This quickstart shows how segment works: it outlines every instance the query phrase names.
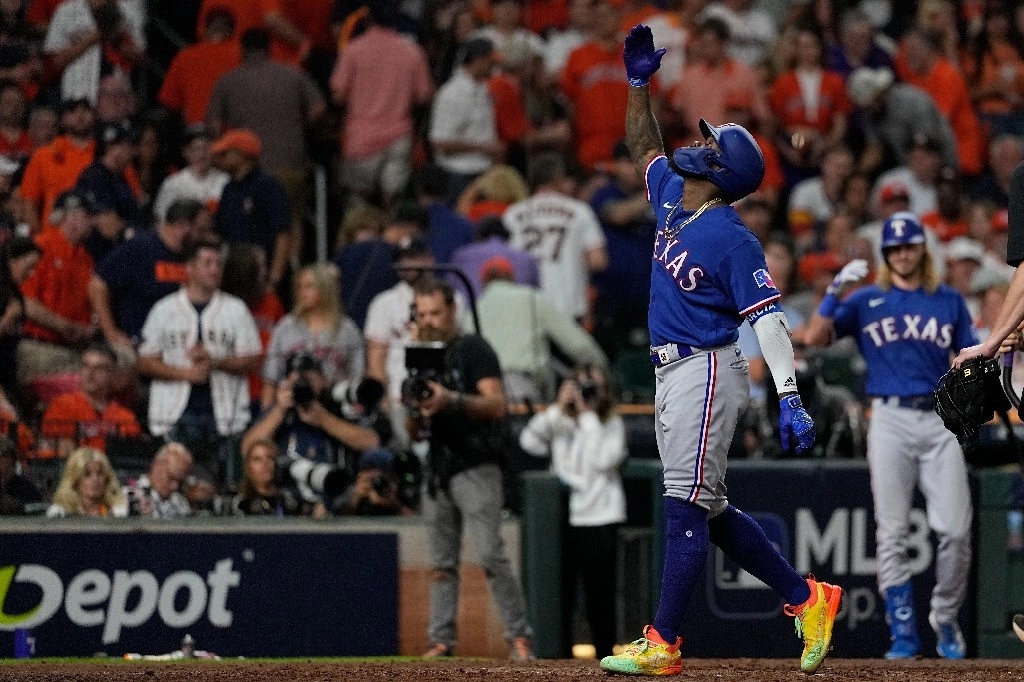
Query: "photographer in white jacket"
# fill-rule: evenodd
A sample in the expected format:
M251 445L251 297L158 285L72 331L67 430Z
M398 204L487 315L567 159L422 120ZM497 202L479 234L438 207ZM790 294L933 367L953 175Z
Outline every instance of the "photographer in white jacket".
M569 489L569 524L568 539L563 554L568 582L564 590L563 619L568 626L574 608L575 582L577 575L582 580L586 602L586 613L598 659L611 654L616 637L615 582L617 539L618 528L626 519L626 501L619 470L627 455L625 428L622 418L616 413L607 374L599 368L587 367L576 372L560 386L555 403L532 417L520 435L520 445L529 454L540 457L551 456L551 470Z

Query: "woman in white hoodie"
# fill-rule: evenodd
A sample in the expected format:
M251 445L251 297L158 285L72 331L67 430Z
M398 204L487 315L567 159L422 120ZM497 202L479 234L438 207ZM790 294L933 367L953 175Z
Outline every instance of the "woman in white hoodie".
M627 455L625 428L622 418L616 413L608 376L600 368L588 367L576 372L560 386L556 401L544 411L533 416L520 435L520 446L531 455L551 458L551 470L569 490L569 522L568 539L563 552L568 577L572 579L566 595L566 617L572 617L576 575L582 580L586 604L586 613L598 659L610 655L616 638L615 585L617 538L618 527L626 520L626 501L619 470Z

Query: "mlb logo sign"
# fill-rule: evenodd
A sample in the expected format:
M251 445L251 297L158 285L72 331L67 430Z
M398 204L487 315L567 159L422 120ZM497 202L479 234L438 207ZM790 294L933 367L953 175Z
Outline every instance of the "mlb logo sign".
M759 287L775 288L774 283L768 271L762 268L755 271L753 275L755 281Z

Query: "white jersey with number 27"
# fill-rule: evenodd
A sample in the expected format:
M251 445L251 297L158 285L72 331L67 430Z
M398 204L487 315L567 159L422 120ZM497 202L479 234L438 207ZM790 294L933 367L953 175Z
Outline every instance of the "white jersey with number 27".
M511 236L510 243L531 253L538 263L542 292L559 312L577 319L587 312L586 292L589 281L589 271L586 261L586 254L589 250L605 246L605 238L596 214L586 203L558 193L542 191L509 207L502 219Z

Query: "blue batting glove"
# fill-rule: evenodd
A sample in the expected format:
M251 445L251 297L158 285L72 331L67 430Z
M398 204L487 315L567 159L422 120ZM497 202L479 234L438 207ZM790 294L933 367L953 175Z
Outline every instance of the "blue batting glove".
M660 68L661 60L666 51L665 47L655 51L652 32L648 26L640 24L631 29L630 33L625 37L623 56L629 84L634 87L640 87L648 85L650 77Z
M802 454L813 446L815 439L815 430L813 421L802 405L801 397L797 393L780 399L780 434L783 451L788 453L795 444L796 454Z

